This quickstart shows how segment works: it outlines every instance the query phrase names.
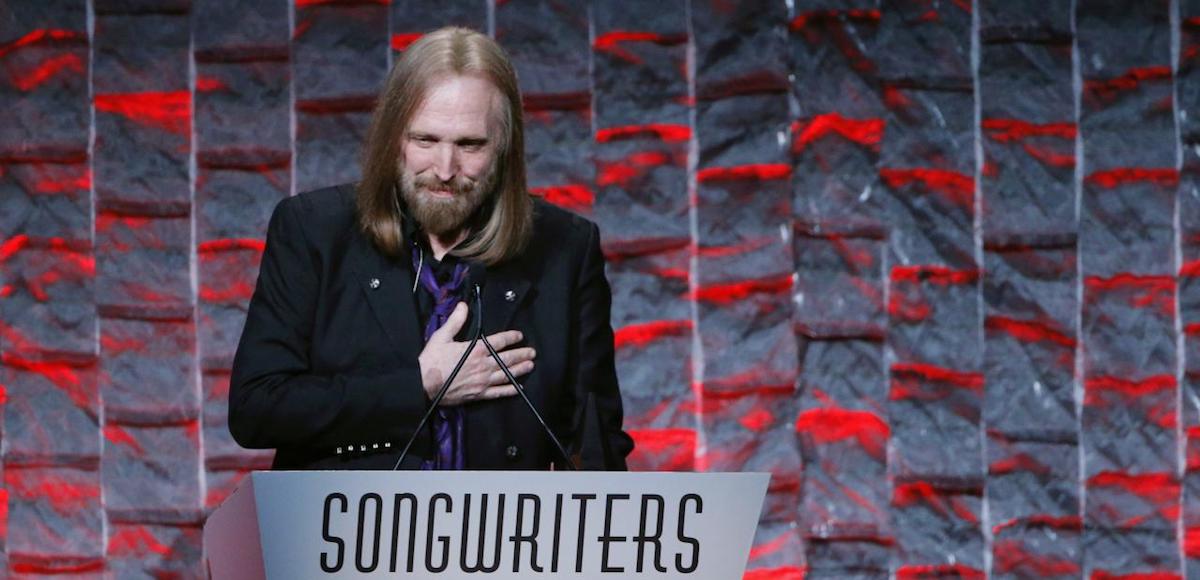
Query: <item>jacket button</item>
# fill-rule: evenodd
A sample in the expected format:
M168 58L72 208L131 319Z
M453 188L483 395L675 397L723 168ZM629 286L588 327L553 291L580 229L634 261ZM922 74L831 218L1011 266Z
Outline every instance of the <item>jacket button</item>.
M505 452L506 456L510 460L515 460L519 458L520 452L519 448L515 445L511 445L506 448Z

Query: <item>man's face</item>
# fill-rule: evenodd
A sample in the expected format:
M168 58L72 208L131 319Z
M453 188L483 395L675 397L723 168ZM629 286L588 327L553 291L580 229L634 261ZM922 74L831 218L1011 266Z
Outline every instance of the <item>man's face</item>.
M457 234L495 187L498 131L495 123L502 101L497 90L489 81L471 76L449 76L432 84L422 105L415 112L402 139L403 156L400 162L400 192L410 212L427 233L440 236Z

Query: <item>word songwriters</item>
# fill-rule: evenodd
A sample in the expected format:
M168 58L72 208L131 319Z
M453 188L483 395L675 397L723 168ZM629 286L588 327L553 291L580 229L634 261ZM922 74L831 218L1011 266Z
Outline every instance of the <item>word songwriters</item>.
M394 493L389 502L379 493L364 493L353 501L344 493L334 492L324 498L322 533L327 549L320 554L320 570L330 574L354 569L367 574L382 566L394 574L401 566L405 572L436 573L447 571L457 544L457 565L462 572L496 573L502 562L510 562L513 574L562 573L652 573L691 574L700 564L700 540L687 534L687 518L703 514L703 499L692 492L670 501L658 494L577 493L553 495L553 505L543 506L543 498L535 494L467 493L454 497L440 492L423 499L411 493ZM614 529L614 521L631 522L637 513L637 530ZM388 562L380 561L383 550ZM543 523L543 508L548 518Z

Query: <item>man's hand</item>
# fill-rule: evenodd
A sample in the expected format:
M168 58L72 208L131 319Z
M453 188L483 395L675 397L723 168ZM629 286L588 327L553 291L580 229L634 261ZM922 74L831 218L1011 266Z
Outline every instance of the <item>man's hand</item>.
M516 389L508 383L506 376L480 341L467 358L462 368L440 403L443 407L457 405L467 402L511 396L517 394ZM418 357L424 388L428 398L432 400L457 363L468 343L453 340L467 320L468 308L464 302L459 302L443 326L433 333ZM535 350L528 347L509 349L524 338L519 331L511 330L489 335L488 339L515 377L526 375L534 369Z

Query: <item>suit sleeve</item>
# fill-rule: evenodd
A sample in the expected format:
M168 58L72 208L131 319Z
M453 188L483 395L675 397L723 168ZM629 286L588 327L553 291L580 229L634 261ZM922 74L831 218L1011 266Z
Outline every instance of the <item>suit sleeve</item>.
M353 444L401 440L408 437L427 405L416 360L384 369L328 375L312 373L309 359L321 281L319 252L305 238L297 198L282 200L271 217L257 283L233 365L229 397L229 428L236 442L247 448L308 448L332 451L335 447Z
M623 408L615 367L614 337L610 319L611 307L611 290L604 271L605 264L600 245L598 228L591 223L576 292L578 297L576 310L577 322L576 351L580 356L575 385L582 387L576 401L575 421L576 443L579 449L583 468L599 470L623 470L627 469L625 457L633 450L633 439L622 430Z

